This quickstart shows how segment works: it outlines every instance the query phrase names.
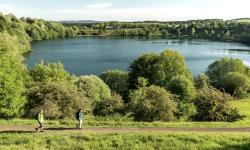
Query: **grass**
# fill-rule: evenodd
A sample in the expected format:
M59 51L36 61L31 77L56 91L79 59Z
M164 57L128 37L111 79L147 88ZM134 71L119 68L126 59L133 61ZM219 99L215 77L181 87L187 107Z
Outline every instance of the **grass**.
M235 122L182 122L184 121L178 122L135 122L130 119L131 118L117 116L110 118L94 118L86 115L83 123L84 127L135 127L139 128L150 127L204 127L208 128L223 127L231 128L236 127L250 127L250 98L247 99L234 101L232 102L232 106L237 107L242 115L245 115L246 117L245 119ZM73 120L46 120L45 125L48 127L75 127L77 121ZM37 125L37 121L35 120L19 119L13 119L11 120L0 120L0 125Z
M142 133L138 134L134 133L83 133L77 132L73 133L65 132L49 132L45 133L0 133L0 149L2 150L35 149L33 150L48 149L56 149L61 150L66 149L70 149L72 150L77 149L89 150L87 149L102 150L108 150L117 149L121 150L130 149L136 150L137 149L145 149L150 150L157 149L176 150L180 149L205 150L210 150L214 149L225 150L235 149L239 150L244 149L249 149L250 145L250 135L243 133L194 133L196 134L190 133Z

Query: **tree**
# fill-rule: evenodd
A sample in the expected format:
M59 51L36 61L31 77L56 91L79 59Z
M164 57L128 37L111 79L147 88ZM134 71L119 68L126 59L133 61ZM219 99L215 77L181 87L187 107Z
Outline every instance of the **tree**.
M86 95L89 99L91 103L92 107L92 109L94 109L97 103L103 100L111 97L111 92L107 84L104 83L99 77L92 75L88 76L83 76L79 77L77 81L76 80L76 85L80 91L81 90L84 93L86 93Z
M154 65L153 77L153 81L155 85L158 85L167 89L169 82L175 77L181 75L185 76L188 80L192 80L192 76L186 65L184 57L180 54L171 50L166 50L164 51L163 51Z
M238 98L244 98L248 96L248 92L250 88L250 83L249 78L245 75L242 74L238 72L229 72L224 78L223 76L222 83L222 87L225 91L233 96L237 97Z
M152 77L154 73L153 67L156 62L158 58L158 56L154 53L147 53L149 54L145 54L136 59L133 63L130 64L129 71L129 85L130 89L135 89L137 86L137 81L138 77L143 77L149 81L149 83L153 83L153 81Z
M67 82L73 85L75 80L76 80L74 76L71 76L68 72L64 70L64 68L63 64L59 63L49 63L45 65L43 61L41 61L41 62L35 65L35 67L30 70L30 75L36 83L37 82Z
M174 119L174 114L176 111L176 104L175 104L173 95L168 92L163 88L156 86L153 85L149 87L143 87L133 91L130 93L129 98L130 98L129 107L131 110L136 121L170 121Z
M50 83L39 83L28 89L26 93L28 100L28 102L25 107L26 112L26 116L33 118L38 113L40 109L44 110L45 117L48 119L69 118L74 118L75 116L75 112L80 108L82 109L84 113L90 114L91 112L90 102L89 101L82 92L79 92L76 87L69 86L65 83L61 82L61 83L48 82Z
M118 70L110 70L112 71L108 71L101 74L100 77L109 87L111 90L112 91L119 94L123 96L125 96L128 91L128 74L129 73Z
M200 121L235 121L243 118L241 117L244 117L240 115L237 109L231 107L229 102L233 99L232 98L231 96L225 93L211 87L205 87L203 88L198 90L197 92L197 96L194 102L195 105L197 109L197 113L194 118L195 120Z
M5 118L9 118L18 117L22 115L23 113L23 107L26 101L26 99L24 95L25 89L25 81L27 77L27 73L26 68L23 63L23 59L20 52L17 47L18 42L16 38L11 36L7 33L6 32L4 33L0 33L0 117Z
M232 72L238 72L244 75L245 74L247 69L246 67L240 59L227 58L223 58L221 59L216 61L208 66L208 68L206 72L206 74L209 78L209 83L213 86L219 89L223 88L221 80L229 73Z

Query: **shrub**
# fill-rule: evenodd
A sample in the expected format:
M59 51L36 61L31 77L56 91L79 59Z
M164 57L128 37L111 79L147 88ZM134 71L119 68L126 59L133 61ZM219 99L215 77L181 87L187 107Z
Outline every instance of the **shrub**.
M108 71L101 74L100 77L109 87L112 91L119 94L123 96L125 96L128 91L128 73L118 70L110 70L112 71Z
M193 101L196 95L196 90L193 82L189 79L188 79L184 76L177 76L173 78L172 78L169 83L167 89L171 92L179 96L180 101L187 102L191 102Z
M233 72L238 72L244 75L246 74L247 68L240 59L227 58L223 58L219 60L218 60L211 64L209 66L206 72L206 74L209 78L209 83L213 86L219 89L223 88L222 85L222 80L228 73Z
M95 104L103 100L111 97L111 92L107 84L104 83L99 77L92 75L89 76L82 76L77 80L76 84L79 90L80 90L84 93L86 93L86 95L89 99L91 101L92 107L94 110Z
M229 72L224 78L223 76L222 83L222 87L225 91L233 96L237 97L238 98L243 98L247 97L250 86L249 78L247 76L237 72Z
M64 68L63 64L59 63L48 63L46 66L42 60L40 63L36 64L34 68L30 70L30 75L36 83L37 82L70 82L73 86L75 80L73 76L71 76L68 72L64 70Z
M225 93L215 89L211 87L204 87L206 88L199 89L197 92L197 96L194 103L197 109L197 113L194 118L195 120L200 121L235 121L241 119L243 119L242 118L241 114L240 116L237 109L231 107L229 102L232 100L232 97L229 95Z
M193 102L193 101L195 98L196 94L196 90L194 84L192 80L188 79L184 76L177 76L173 78L168 85L168 90L178 96L177 105L178 110L176 114L178 119L183 120L190 120L191 118L196 112Z
M210 86L209 84L209 80L208 76L202 74L200 75L199 76L195 78L195 85L197 89L199 89Z
M144 87L140 88L137 90L132 91L129 96L130 99L129 106L134 116L135 120L140 121L170 121L174 119L174 114L176 110L176 105L174 101L174 96L168 92L163 88L156 86L153 85L149 87Z
M103 116L111 116L122 112L123 110L123 102L122 97L116 94L115 94L113 95L112 96L112 97L104 99L97 103L95 108L94 109L94 115Z
M38 112L41 109L45 110L44 111L45 117L48 119L68 118L74 118L75 114L76 111L80 108L82 108L84 113L91 113L91 109L89 100L88 100L82 92L77 91L77 88L72 86L68 86L67 84L63 83L55 83L51 82L49 83L39 83L29 89L28 88L27 94L28 102L26 105L26 116L30 117L34 117Z

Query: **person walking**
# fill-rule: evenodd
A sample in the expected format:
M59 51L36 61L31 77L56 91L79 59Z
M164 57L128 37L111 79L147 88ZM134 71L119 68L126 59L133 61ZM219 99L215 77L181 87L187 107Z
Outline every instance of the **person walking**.
M44 121L43 110L41 109L38 114L37 116L38 124L39 122L39 127L37 128L36 129L37 132L40 128L40 131L43 131L43 123Z
M76 114L76 118L78 122L77 127L79 129L83 128L82 127L82 120L83 118L82 109L79 109L77 113Z

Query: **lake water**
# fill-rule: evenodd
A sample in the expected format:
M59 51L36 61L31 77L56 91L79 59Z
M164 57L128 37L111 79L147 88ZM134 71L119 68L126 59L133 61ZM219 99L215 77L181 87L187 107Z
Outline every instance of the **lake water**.
M66 70L77 75L92 74L96 74L98 75L103 72L112 69L118 69L127 70L130 63L142 54L149 52L154 52L158 54L168 48L178 51L184 56L190 69L194 75L197 75L204 72L208 66L210 64L216 60L223 57L228 57L239 58L243 60L245 64L250 64L250 47L239 43L219 42L204 40L186 40L164 39L151 39L108 37L77 37L79 38L65 39L59 39L44 41L33 42L32 47L33 51L25 57L28 67L32 67L42 59L46 62L56 62L61 61L64 65Z

